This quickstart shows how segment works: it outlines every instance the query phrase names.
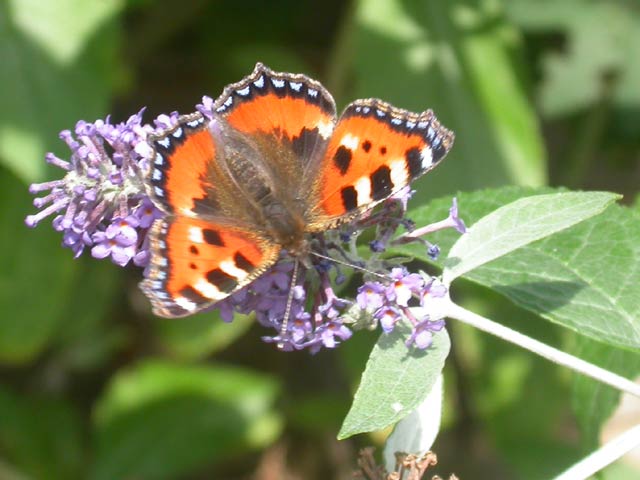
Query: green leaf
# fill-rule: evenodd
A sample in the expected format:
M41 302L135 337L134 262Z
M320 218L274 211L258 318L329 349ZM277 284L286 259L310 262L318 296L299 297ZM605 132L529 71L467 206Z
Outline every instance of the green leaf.
M76 267L70 250L62 248L60 234L45 224L33 231L24 225L24 217L32 211L31 198L25 185L5 170L0 169L0 204L4 206L0 211L0 249L3 253L0 257L0 304L3 310L0 316L0 362L13 363L27 362L41 352L56 333L56 328L62 319L64 306L72 297L72 288Z
M572 0L561 2L546 0L535 2L517 0L504 3L506 11L510 18L526 31L538 34L544 33L555 34L561 32L566 39L562 50L550 49L542 54L541 106L548 115L567 115L590 107L607 97L624 109L640 102L640 96L637 87L640 69L636 60L640 55L640 16L632 4L621 2L593 2L586 0ZM614 82L606 79L615 75Z
M591 450L600 445L600 431L618 405L620 398L620 391L583 375L574 375L572 400L574 412L582 431L585 450ZM576 344L572 352L576 356L627 378L633 379L640 375L640 352L626 351L582 337L576 336Z
M95 369L106 365L115 351L122 348L127 343L129 325L125 322L107 324L109 313L113 313L118 305L114 298L123 284L122 280L124 272L110 261L101 261L91 258L83 258L75 261L78 273L73 286L74 295L69 298L61 315L60 327L55 331L55 337L52 341L57 355L55 361L63 368L67 368L76 372Z
M76 413L67 402L57 399L21 396L0 385L0 448L3 452L3 456L26 473L36 478L59 479L82 478L81 471L83 458L80 423Z
M202 467L251 448L263 447L275 439L281 429L281 420L272 408L278 389L277 383L268 377L242 369L219 365L191 366L151 360L139 364L117 375L98 404L95 413L97 449L95 465L90 479L131 478L176 478Z
M458 134L454 146L446 163L417 183L417 201L458 188L466 190L508 183L539 185L545 183L545 152L536 119L520 79L527 76L514 61L521 49L516 31L506 23L495 3L486 2L437 0L426 2L409 2L397 0L361 1L357 3L353 25L344 39L329 86L350 101L354 97L380 97L400 107L420 111L432 108L442 123ZM343 95L339 88L348 82L355 85L355 91ZM355 72L340 73L353 62ZM353 44L353 53L347 50Z
M640 348L640 321L637 314L640 310L640 245L636 240L640 235L640 216L635 210L611 204L603 213L561 232L521 248L465 274L465 278L496 291L520 306L558 324L599 341L627 348ZM505 188L459 195L461 217L470 224L502 205L509 203L520 197L535 194L535 189ZM413 217L421 224L444 218L451 199L441 199L424 208L418 209ZM407 245L393 250L429 262L424 246ZM431 240L439 243L445 252L460 235L450 231L433 236Z
M81 0L67 0L53 3L34 0L13 0L0 3L0 99L0 161L26 182L45 179L47 167L43 159L46 150L64 152L64 144L56 137L60 130L70 128L81 118L91 120L105 113L109 95L116 71L116 30L113 18L122 5L121 1L99 2L85 2Z
M567 228L600 213L620 196L612 193L604 192L565 192L553 194L538 195L518 200L496 210L473 225L464 236L459 239L450 250L443 275L443 280L447 285L456 278L484 264L496 259L535 241Z
M160 319L154 320L162 347L180 359L189 360L198 360L225 348L246 332L253 323L252 317L241 315L235 315L232 322L227 323L222 320L218 312L208 312L181 319Z
M408 327L399 326L391 333L382 335L373 350L368 361L352 405L345 419L337 438L344 439L356 434L382 429L402 419L417 407L426 397L434 385L441 372L450 348L450 342L446 329L434 335L432 346L424 351L408 348L404 342L409 334Z

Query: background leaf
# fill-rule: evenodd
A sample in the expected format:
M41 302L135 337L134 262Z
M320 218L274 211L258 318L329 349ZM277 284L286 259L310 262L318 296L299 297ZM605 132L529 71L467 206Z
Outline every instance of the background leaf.
M617 407L621 395L619 391L582 375L574 375L572 401L574 410L583 434L583 442L586 451L597 447L600 443L600 435L603 425ZM626 378L633 379L640 375L640 351L626 351L582 337L577 336L571 353L579 357L620 375Z
M22 396L0 385L0 447L8 460L26 474L35 478L63 479L80 478L83 466L83 447L80 418L67 401L53 398Z
M444 329L434 335L432 346L426 350L407 349L404 341L409 334L408 329L398 325L392 333L382 335L371 353L350 410L345 419L338 435L339 440L355 434L383 429L403 418L412 411L425 399L441 372L450 347L449 337Z
M20 363L28 361L40 353L55 333L55 328L62 319L61 312L71 294L76 268L70 251L61 248L59 234L51 229L31 230L24 225L25 214L30 211L30 197L24 185L3 169L0 173L0 204L13 207L0 209L0 248L5 254L0 256L0 304L2 308L0 319L0 361L6 363Z
M236 315L231 323L226 323L221 319L218 311L214 311L191 316L180 320L172 319L160 319L157 326L159 339L161 346L174 356L186 360L195 360L203 358L215 352L223 349L247 332L253 321L250 316Z
M199 467L212 464L230 455L239 453L248 448L261 447L273 441L281 428L280 417L271 409L279 387L271 378L245 370L219 365L197 366L178 365L167 362L149 360L119 374L114 380L98 404L95 412L97 455L91 479L107 479L134 476L158 478L173 478Z
M494 3L459 0L448 2L407 2L392 0L367 1L361 0L357 4L354 21L354 31L350 39L353 49L352 57L355 68L355 88L350 97L381 97L399 106L420 111L431 107L443 124L457 132L455 146L444 165L416 184L417 202L454 188L470 189L508 183L542 185L546 177L544 161L545 157L536 121L520 80L519 67L511 53L520 49L516 32L502 19L500 10ZM381 68L394 74L381 75Z
M0 111L0 161L26 182L45 179L46 165L42 160L46 151L63 152L63 147L56 135L58 131L72 127L81 118L92 120L106 114L108 97L117 68L115 53L116 37L114 17L123 5L121 1L99 2L84 2L77 0L44 3L31 0L11 0L0 3L0 63L4 66L0 70L0 103L4 106Z

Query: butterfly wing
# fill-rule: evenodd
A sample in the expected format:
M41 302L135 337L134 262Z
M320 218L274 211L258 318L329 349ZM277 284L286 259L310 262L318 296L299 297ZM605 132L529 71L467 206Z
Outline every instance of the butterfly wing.
M175 126L148 141L154 152L148 174L147 190L154 203L167 214L162 220L156 220L149 234L151 256L149 272L141 287L152 302L154 312L158 315L168 317L184 316L204 309L221 300L259 276L277 260L280 246L267 239L260 224L256 223L257 210L253 200L266 187L261 176L251 169L253 151L246 152L240 166L236 157L242 153L236 148L229 154L228 143L234 145L234 137L228 137L223 122L208 119L197 113L181 117ZM242 182L241 175L253 176L253 180Z
M317 200L315 209L309 217L313 219L309 231L319 231L343 223L381 202L436 166L451 148L454 138L453 133L442 126L430 110L418 114L397 108L378 99L364 99L355 101L346 107L338 122L322 159L315 174L314 195Z
M214 104L213 111L233 129L246 137L256 148L275 190L292 194L305 190L302 186L303 173L318 162L323 154L334 127L336 119L335 102L327 90L318 82L304 75L274 72L259 62L252 73L241 81L227 86ZM308 191L304 191L304 198L308 198Z
M141 284L142 290L151 299L154 314L166 317L176 317L188 315L204 309L225 298L235 291L250 283L272 265L278 258L280 247L268 241L258 233L229 224L212 222L183 216L169 216L155 222L150 233L152 258L147 277Z

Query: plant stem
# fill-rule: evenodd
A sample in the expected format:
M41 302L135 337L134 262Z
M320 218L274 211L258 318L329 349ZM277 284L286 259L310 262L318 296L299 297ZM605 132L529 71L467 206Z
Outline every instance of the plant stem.
M446 316L463 322L524 348L545 358L557 364L562 365L629 394L640 397L640 385L614 373L550 346L486 318L465 309L454 303L449 299L446 309Z
M590 477L627 453L634 448L640 446L640 425L636 425L608 442L600 448L583 459L555 478L554 480L582 480Z

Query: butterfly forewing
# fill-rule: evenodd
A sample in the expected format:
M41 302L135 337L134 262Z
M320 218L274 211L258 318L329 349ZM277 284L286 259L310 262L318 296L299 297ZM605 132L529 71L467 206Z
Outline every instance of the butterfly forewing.
M229 126L246 136L257 148L260 158L266 165L279 190L284 190L289 194L294 195L296 189L305 190L301 186L303 173L313 165L317 164L325 149L336 120L336 110L333 98L320 83L303 75L273 72L262 64L257 64L252 74L240 82L228 86L214 104L214 112L227 122Z
M419 114L396 108L380 100L368 99L355 101L347 107L338 121L319 169L315 185L317 199L316 214L318 219L317 228L322 230L322 224L338 224L372 207L401 189L418 177L435 167L452 146L453 134L441 126L430 110Z

